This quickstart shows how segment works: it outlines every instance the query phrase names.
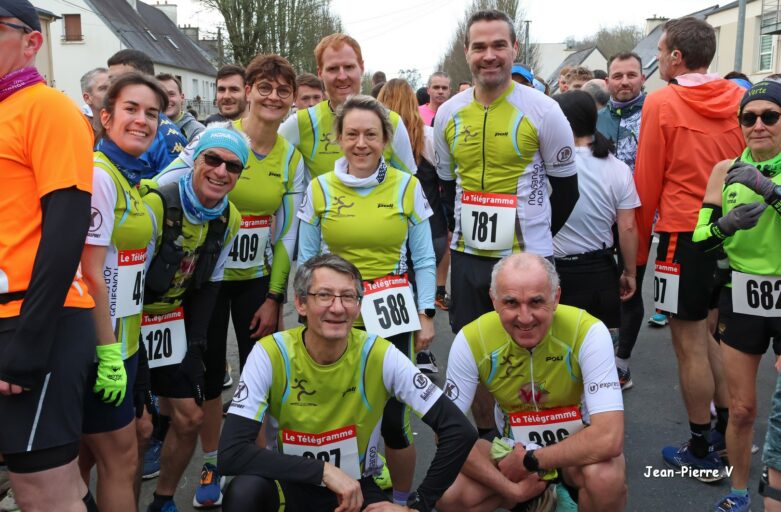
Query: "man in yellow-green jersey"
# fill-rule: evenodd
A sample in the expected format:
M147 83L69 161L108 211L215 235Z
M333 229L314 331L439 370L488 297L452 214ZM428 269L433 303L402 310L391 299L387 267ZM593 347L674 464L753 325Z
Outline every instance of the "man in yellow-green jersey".
M557 468L565 486L557 489L560 501L571 501L573 495L583 510L623 510L626 498L623 440L624 424L623 401L614 360L611 337L605 325L584 310L559 304L559 280L552 263L537 255L523 253L506 256L496 264L492 274L491 293L494 309L465 326L454 339L449 357L445 394L465 412L473 401L478 383L483 384L497 401L494 412L498 430L494 435L504 437L510 452L496 465L491 456L495 453L489 440L481 439L472 451L458 479L437 504L439 511L510 509L543 491L545 484L538 479L538 474L547 479Z
M365 505L389 501L371 477L380 473L383 463L379 455L380 426L385 403L391 395L408 404L438 435L437 451L425 478L407 502L408 509L431 511L439 498L452 483L477 438L474 429L457 407L404 355L385 339L351 327L359 314L363 288L360 274L355 266L335 254L326 254L309 259L298 269L294 283L296 311L307 318L307 324L263 338L255 346L246 363L223 428L219 451L219 469L223 474L236 475L224 492L223 511L277 510L283 499L287 512L358 511ZM255 443L262 423L267 424L267 449L259 448Z
M360 94L364 64L360 47L356 40L345 34L335 33L323 38L316 47L315 52L318 68L318 77L322 80L326 90L328 99L290 116L280 127L279 132L283 137L297 148L310 172L310 177L316 177L334 170L335 161L343 156L333 126L335 112L349 96ZM408 133L403 122L397 113L390 111L390 119L394 129L394 136L385 149L383 156L389 165L414 175L417 170Z

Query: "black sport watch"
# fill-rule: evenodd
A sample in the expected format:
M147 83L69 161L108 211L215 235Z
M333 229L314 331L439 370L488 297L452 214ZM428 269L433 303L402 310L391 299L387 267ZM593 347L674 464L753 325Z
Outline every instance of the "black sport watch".
M526 470L533 473L540 471L540 465L538 460L534 454L535 450L527 450L523 459L523 464Z
M429 318L434 318L434 317L436 313L436 309L434 308L427 309L429 308L423 310L423 313Z
M418 492L416 490L410 494L406 503L406 507L413 510L424 511L428 510L420 499Z

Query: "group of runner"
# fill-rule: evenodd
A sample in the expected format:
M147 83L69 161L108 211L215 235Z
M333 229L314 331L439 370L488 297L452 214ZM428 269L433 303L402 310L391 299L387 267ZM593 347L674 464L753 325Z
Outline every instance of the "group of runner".
M579 203L578 158L605 159L607 147L593 143L597 110L576 94L555 99L511 79L518 46L511 18L496 10L477 11L468 21L464 48L475 83L438 106L430 128L416 111L413 91L402 79L387 82L376 99L359 94L365 65L358 42L343 33L323 37L314 52L327 99L289 115L299 87L295 70L282 55L258 55L246 67L221 70L217 80L225 107L222 120L192 134L187 145L158 142L172 92L152 77L142 57L124 51L108 62L111 80L100 109L97 136L75 106L47 85L31 64L42 42L37 12L27 0L0 1L0 120L9 128L0 145L9 190L0 200L0 415L11 419L0 434L0 452L9 470L16 501L23 510L137 510L142 461L151 437L160 441L160 473L149 511L175 511L174 496L200 437L204 466L192 505L230 510L405 510L485 510L556 506L558 510L620 510L626 505L623 402L609 327L617 326L577 295L578 279L560 282L554 263L611 261L609 248L558 253L558 247L577 246L577 223L593 208ZM765 81L747 91L738 108L747 148L736 160L719 163L712 174L692 242L707 252L722 246L732 269L732 284L721 289L719 335L734 365L726 374L732 394L726 444L735 472L733 490L745 489L758 359L778 335L779 262L767 260L781 228L781 182L774 163L780 153L781 82ZM433 341L438 267L450 226L452 233L450 326L455 334L442 391L414 365L414 355ZM412 410L437 434L437 451L422 483L413 489L416 455L409 421ZM781 391L778 387L765 454L771 472L764 491L773 500L781 496ZM242 375L223 423L222 391L230 320L234 326ZM612 289L624 301L634 293L635 245L620 239L625 272ZM602 223L633 233L627 214L638 203L629 192ZM291 302L303 325L284 330L280 321L294 259L298 259ZM390 497L380 489L386 464L393 484ZM96 500L87 487L92 466L97 468ZM57 155L42 148L56 140ZM464 415L471 406L477 429Z

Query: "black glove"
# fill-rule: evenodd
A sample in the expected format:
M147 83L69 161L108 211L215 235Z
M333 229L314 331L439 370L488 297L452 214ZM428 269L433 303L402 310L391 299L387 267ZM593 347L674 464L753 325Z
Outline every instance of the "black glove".
M776 186L774 182L765 176L754 166L738 160L730 168L725 178L725 187L734 183L740 183L763 197L766 201L770 200Z
M725 216L717 220L715 224L718 229L725 237L732 236L736 231L744 229L750 229L756 225L762 213L767 206L766 203L755 202L748 204L742 204L735 207Z
M142 345L138 351L138 368L133 392L135 412L136 418L142 418L144 406L151 415L152 412L152 404L153 402L151 388L151 379L146 352Z
M203 346L199 345L190 345L179 367L190 383L195 401L197 405L201 406L205 397L205 368L203 360L203 356L205 351Z

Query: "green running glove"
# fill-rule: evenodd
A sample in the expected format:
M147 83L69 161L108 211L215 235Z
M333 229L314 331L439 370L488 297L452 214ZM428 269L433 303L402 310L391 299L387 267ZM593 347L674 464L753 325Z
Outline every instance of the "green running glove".
M127 385L127 376L124 365L122 355L122 346L120 342L108 345L98 345L96 349L98 361L97 376L93 391L106 403L118 406L123 402Z

